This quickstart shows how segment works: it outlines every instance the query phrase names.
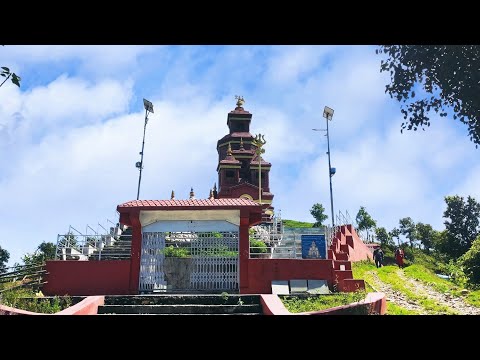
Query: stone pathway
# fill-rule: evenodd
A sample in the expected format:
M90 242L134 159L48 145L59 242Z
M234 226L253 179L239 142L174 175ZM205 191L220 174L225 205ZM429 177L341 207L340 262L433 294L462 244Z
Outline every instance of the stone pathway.
M406 276L401 268L397 270L397 275L404 280L407 285L411 288L416 290L419 294L434 300L440 305L448 306L450 308L460 315L480 315L480 308L470 305L464 301L462 297L455 297L448 294L440 293L430 286L418 280L413 279Z
M466 303L461 297L454 297L449 294L440 293L430 286L425 284L420 281L407 277L404 273L402 269L397 269L396 274L405 282L405 286L413 290L419 295L423 297L435 300L440 305L447 306L459 315L480 315L480 308L475 307ZM395 290L388 284L382 282L375 271L369 271L368 273L373 278L373 282L370 283L375 290L385 293L388 301L406 309L415 311L422 315L426 315L430 313L418 303L409 299L402 293Z

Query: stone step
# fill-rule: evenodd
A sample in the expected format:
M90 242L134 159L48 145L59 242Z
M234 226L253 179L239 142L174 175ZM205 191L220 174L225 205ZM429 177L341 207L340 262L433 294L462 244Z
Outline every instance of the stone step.
M160 295L155 295L107 296L105 298L105 305L186 305L238 305L240 301L245 305L260 305L260 295L248 295L228 294L228 296L223 296L220 294L197 294L193 295L179 294L162 294Z
M262 309L261 305L195 305L106 305L98 307L98 314L106 314L110 313L115 314L223 314L246 313L261 313Z

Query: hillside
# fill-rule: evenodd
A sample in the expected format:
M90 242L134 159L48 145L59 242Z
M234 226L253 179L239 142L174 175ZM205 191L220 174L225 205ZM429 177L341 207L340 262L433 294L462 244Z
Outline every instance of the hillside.
M437 315L441 314L474 315L480 315L480 290L474 291L465 290L452 282L439 277L424 265L415 264L402 269L394 265L388 265L378 269L370 262L358 262L352 264L354 278L365 280L368 291L379 291L385 293L387 298L387 315Z
M283 220L284 229L285 228L312 228L314 224L315 223L297 221L293 220Z

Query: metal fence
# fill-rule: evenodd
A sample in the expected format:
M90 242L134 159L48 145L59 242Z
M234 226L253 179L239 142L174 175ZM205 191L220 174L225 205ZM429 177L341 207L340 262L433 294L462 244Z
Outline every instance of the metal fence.
M40 264L22 265L17 265L13 267L6 268L6 272L1 274L0 275L0 293L10 290L21 288L39 289L46 283L43 279L44 275L46 274L45 265L44 263Z
M95 234L90 235L80 234L75 234L71 233L57 236L56 256L56 260L115 260L130 259L131 255L131 242L132 234L113 235L109 234L105 235Z

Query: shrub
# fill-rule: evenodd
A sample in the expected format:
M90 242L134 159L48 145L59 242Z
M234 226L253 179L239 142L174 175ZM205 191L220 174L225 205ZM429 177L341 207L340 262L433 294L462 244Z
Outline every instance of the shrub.
M477 285L480 284L480 236L473 241L472 245L468 251L459 259L459 263L463 266L463 270L468 279L468 282L473 285Z
M265 243L263 241L250 238L250 253L266 253L267 251L267 247Z

